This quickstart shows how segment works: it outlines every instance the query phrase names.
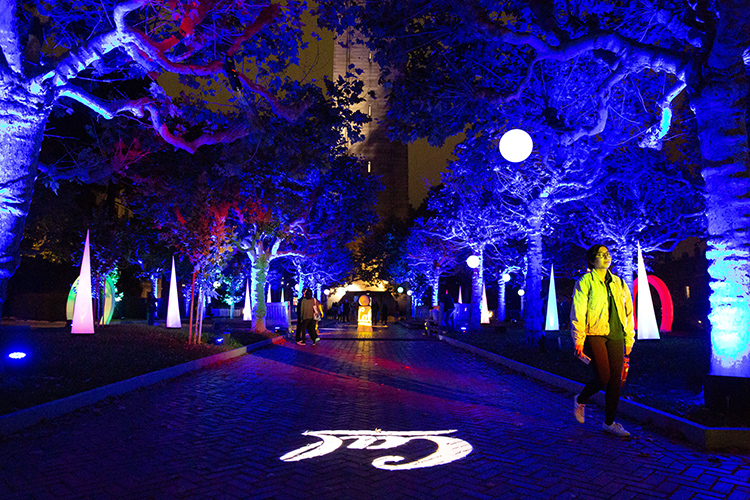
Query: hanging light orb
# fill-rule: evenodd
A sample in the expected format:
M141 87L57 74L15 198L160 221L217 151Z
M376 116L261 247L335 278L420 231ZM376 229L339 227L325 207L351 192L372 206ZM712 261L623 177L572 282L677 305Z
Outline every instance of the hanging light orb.
M322 292L327 296L329 296L331 292L330 289L326 289Z
M467 258L466 262L467 266L471 268L471 269L475 269L479 267L480 263L480 261L479 257L475 255L472 255Z
M508 282L511 280L511 276L507 273L502 275L502 281L507 283Z
M404 293L404 288L401 286L400 285L397 289L397 293L401 294Z
M524 296L525 294L525 290L523 289L519 289L518 291L518 295L520 296Z
M507 161L515 163L521 162L527 159L531 154L533 147L533 141L529 134L523 130L519 129L512 129L505 133L501 138L499 142L499 149L501 154Z
M406 292L408 296L412 296L413 292L412 290L409 290Z

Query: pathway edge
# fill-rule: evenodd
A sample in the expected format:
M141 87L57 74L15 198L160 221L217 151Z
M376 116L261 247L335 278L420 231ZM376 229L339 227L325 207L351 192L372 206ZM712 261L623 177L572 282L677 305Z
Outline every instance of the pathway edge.
M650 424L659 429L677 433L689 442L705 450L717 450L729 448L735 448L743 450L750 450L750 429L738 428L717 428L707 427L636 402L625 399L621 399L617 410L639 423ZM582 384L479 348L444 335L438 335L439 339L457 348L468 351L502 365L514 371L549 385L566 390L572 394L580 393L583 388ZM602 407L604 403L603 393L599 393L592 398Z
M83 392L4 415L0 417L0 436L6 436L45 420L53 419L94 404L109 397L116 396L194 371L218 362L225 361L255 351L272 344L284 343L286 334L272 338L227 351L127 379Z

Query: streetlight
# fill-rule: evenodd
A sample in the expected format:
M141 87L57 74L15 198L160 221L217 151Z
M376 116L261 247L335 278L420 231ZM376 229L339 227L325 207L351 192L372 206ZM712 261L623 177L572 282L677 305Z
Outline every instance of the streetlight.
M472 255L467 258L466 263L469 268L474 269L478 268L480 264L480 260L478 256L474 255Z

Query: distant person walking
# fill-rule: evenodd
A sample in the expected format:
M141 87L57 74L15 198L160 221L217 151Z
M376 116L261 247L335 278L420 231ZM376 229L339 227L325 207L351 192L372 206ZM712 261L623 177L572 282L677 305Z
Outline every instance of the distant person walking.
M311 289L305 289L303 293L303 298L299 301L298 308L298 326L295 337L296 343L300 345L304 345L305 333L309 334L314 344L318 344L319 338L317 331L317 321L323 317L322 305L314 298Z
M443 304L443 317L442 321L444 326L449 327L453 330L455 327L454 313L455 305L454 300L447 289L445 293L441 300Z
M389 312L388 304L385 302L381 305L380 313L382 317L382 325L387 325L387 323Z
M342 311L342 321L348 323L350 322L350 314L351 306L348 300L345 299L343 304Z
M598 244L589 248L586 255L590 271L578 280L574 290L570 318L575 354L583 359L584 353L589 355L594 377L574 399L574 416L580 424L585 420L585 406L591 396L605 388L605 412L603 430L620 437L627 437L631 434L614 420L619 401L622 384L623 365L628 362L634 341L634 326L633 305L629 289L623 280L610 272L611 256L607 248L603 245Z
M380 306L379 302L378 301L374 301L372 305L372 316L373 314L372 320L373 324L377 324L379 320Z

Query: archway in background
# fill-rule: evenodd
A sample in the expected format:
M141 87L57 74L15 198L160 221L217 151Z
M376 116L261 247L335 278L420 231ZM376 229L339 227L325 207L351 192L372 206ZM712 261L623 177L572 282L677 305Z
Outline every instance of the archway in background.
M671 295L665 283L659 278L653 275L648 275L648 283L656 289L661 303L662 313L660 328L660 332L671 332L674 316L673 303ZM635 312L637 308L636 303L638 291L638 279L634 279L633 288L634 317L636 329L637 327L637 320Z

